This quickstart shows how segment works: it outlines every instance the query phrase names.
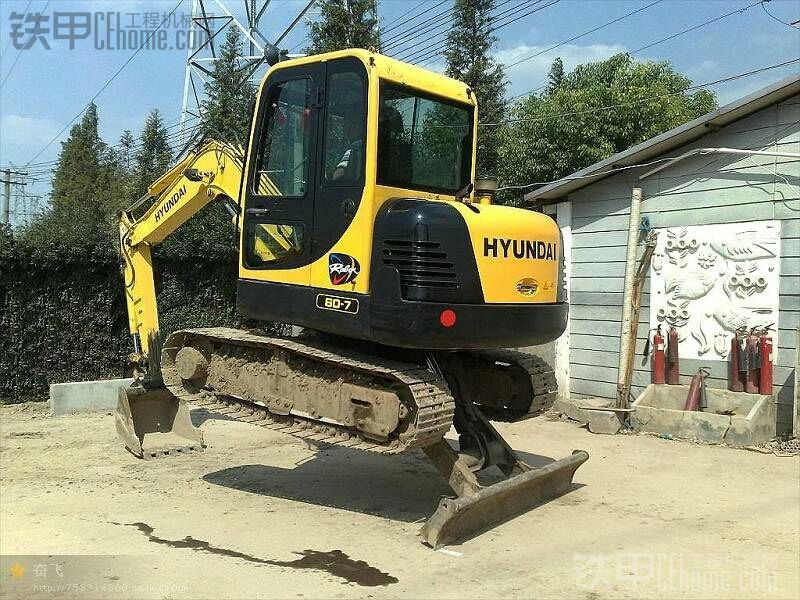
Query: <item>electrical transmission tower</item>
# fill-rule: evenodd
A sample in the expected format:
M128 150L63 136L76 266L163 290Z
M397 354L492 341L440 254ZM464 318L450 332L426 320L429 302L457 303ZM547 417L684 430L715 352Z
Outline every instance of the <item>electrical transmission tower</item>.
M279 50L280 45L311 8L315 0L308 1L284 31L271 41L262 31L262 21L272 0L240 0L244 5L245 18L241 20L234 15L232 0L193 0L191 22L189 27L180 130L180 145L186 144L193 124L202 117L202 103L204 92L204 85L213 72L215 64L219 59L218 48L228 27L237 27L245 38L246 55L241 58L239 68L251 77L264 65L271 65L290 55Z

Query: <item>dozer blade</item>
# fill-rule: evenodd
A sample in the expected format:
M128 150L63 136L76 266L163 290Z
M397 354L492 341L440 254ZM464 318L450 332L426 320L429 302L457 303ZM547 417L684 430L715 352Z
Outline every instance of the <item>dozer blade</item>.
M134 383L131 387L120 390L115 418L117 432L128 450L139 458L149 459L161 456L191 451L201 451L203 447L203 439L202 432L192 424L188 404L175 396L164 387L149 389Z
M575 471L590 457L584 450L576 450L571 455L540 468L530 470L477 491L454 499L443 498L435 512L419 531L424 542L435 549L469 537L530 510L541 503L559 496L570 490Z

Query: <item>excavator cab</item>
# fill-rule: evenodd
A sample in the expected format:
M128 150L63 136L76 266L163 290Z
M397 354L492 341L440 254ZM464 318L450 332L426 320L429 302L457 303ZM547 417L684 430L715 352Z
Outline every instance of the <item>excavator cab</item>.
M581 451L537 470L524 463L500 436L489 420L514 421L539 416L553 405L556 380L551 366L530 355L506 349L554 341L565 330L568 310L563 283L563 248L559 227L544 214L492 204L475 189L477 107L473 91L459 81L364 50L348 50L281 62L271 68L259 88L247 150L218 141L204 141L149 188L150 208L138 219L130 209L120 214L120 243L137 377L132 388L120 396L116 427L129 450L142 458L202 448L202 433L190 423L189 403L316 441L390 454L416 448L425 451L459 497L445 500L420 533L428 544L438 546L524 511L569 489L574 472L589 456ZM242 315L256 321L289 323L323 335L283 338L224 328L189 329L171 333L163 342L159 332L151 249L210 201L222 200L236 220L239 238L237 308ZM485 487L476 475L494 466L508 479ZM460 436L456 451L443 438L452 425Z
M284 322L397 347L451 350L524 346L551 341L563 332L568 311L564 296L560 230L550 218L537 213L473 202L477 109L473 92L463 83L365 51L348 51L290 61L273 66L260 91L242 190L242 229L237 308L249 319ZM259 250L264 229L278 230L286 246L266 254Z

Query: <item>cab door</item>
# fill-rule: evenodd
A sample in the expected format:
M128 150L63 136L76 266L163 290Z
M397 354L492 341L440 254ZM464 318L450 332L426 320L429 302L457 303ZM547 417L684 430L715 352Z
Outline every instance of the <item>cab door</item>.
M329 61L326 66L326 76L324 122L321 138L322 153L317 180L317 189L314 210L314 224L315 256L323 256L339 241L355 215L361 202L365 185L367 106L367 71L362 62L356 58L349 57Z
M247 179L242 254L247 277L261 280L309 285L309 265L313 258L314 207L317 190L316 184L322 101L324 94L324 65L305 65L278 71L269 77L269 81L262 93L257 125L254 134L254 153Z

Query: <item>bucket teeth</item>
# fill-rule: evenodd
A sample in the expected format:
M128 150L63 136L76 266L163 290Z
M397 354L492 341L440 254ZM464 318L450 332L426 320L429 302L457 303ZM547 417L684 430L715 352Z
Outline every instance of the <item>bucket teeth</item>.
M188 406L185 400L176 397L164 388L147 389L135 384L128 388L120 390L115 415L116 430L130 452L139 457L148 459L193 451L201 451L203 447L202 432L192 424Z

